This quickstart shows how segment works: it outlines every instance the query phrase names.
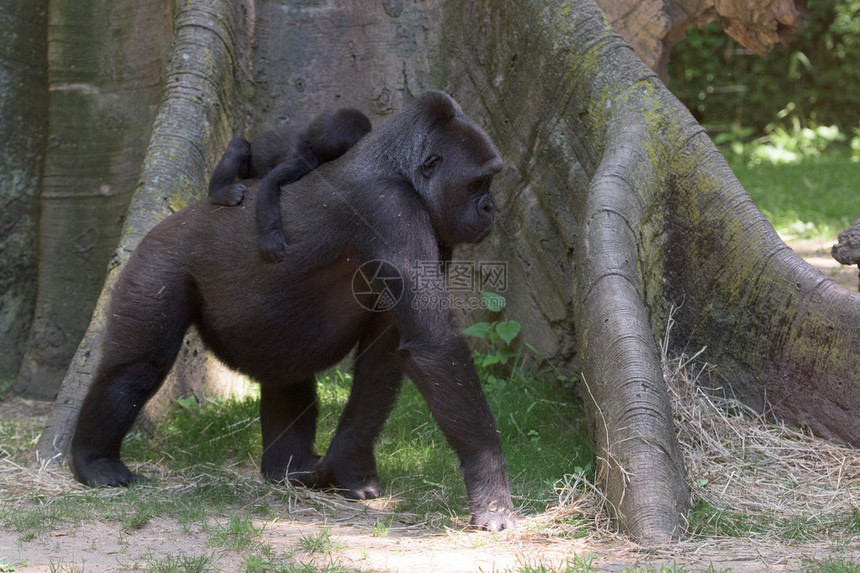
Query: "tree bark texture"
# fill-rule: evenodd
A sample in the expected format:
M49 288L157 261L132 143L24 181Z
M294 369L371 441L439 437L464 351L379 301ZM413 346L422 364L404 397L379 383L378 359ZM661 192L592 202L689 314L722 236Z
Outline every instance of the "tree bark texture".
M169 0L114 1L105 0L81 2L65 0L51 3L48 15L48 144L41 184L38 265L38 295L27 347L15 388L30 397L53 399L84 331L104 279L104 271L119 238L125 212L136 184L160 90L166 51L170 36Z
M35 302L37 274L38 191L47 134L47 48L44 40L47 32L47 0L34 0L30 2L5 2L0 5L0 29L4 30L4 39L0 44L0 162L0 380L11 380L18 372L26 343Z
M251 108L250 131L252 135L281 124L303 125L319 112L338 106L354 106L363 110L376 125L402 106L404 99L430 89L427 77L434 64L429 49L439 44L439 1L417 2L393 0L342 3L330 0L310 3L300 2L258 2L253 59L255 93Z
M623 38L630 43L639 56L666 81L668 80L668 61L672 47L684 38L686 29L694 23L702 27L714 21L720 22L724 30L744 46L762 56L769 52L777 43L788 43L800 28L807 13L805 0L639 0L632 1L597 0L598 4Z
M240 27L247 30L244 20L253 17L252 5L221 0L200 0L179 5L175 18L175 33L165 74L165 86L141 172L141 180L135 193L121 237L90 324L68 368L48 424L39 441L38 450L41 459L53 459L67 451L79 410L100 361L107 307L112 287L122 264L147 232L162 219L200 197L205 189L208 176L237 126L234 111L245 107L236 101L244 97L239 87L248 68L236 57L247 50L245 34L237 31ZM193 332L185 340L176 365L157 398L148 404L145 416L159 417L176 398L187 395L189 386L204 394L212 385L234 387L241 382L208 354Z
M251 133L279 122L305 121L320 108L355 104L379 122L410 94L433 88L446 90L492 135L508 165L496 179L498 223L494 234L479 247L457 252L456 258L508 263L508 313L523 324L523 337L555 364L582 371L587 410L603 483L620 526L644 543L660 543L678 535L688 492L661 370L658 341L675 306L675 349L708 345L704 358L717 365L734 392L793 422L806 421L814 431L859 445L860 296L837 286L792 254L753 205L701 127L613 30L592 0L441 0L344 3L334 1L249 3L253 28L231 28L231 9L225 0L196 0L180 8L165 93L132 211L141 219L129 219L124 249L131 248L153 222L205 189L205 178L227 141L230 114L251 126ZM74 385L71 395L80 397L90 381L99 346L99 312L63 386ZM251 66L256 91L248 102L235 92L236 42L255 46ZM63 452L76 405L58 400L57 408L68 412L44 433L40 447ZM186 31L181 19L203 13L207 16ZM191 122L174 133L172 123Z
M688 499L661 373L657 341L666 327L670 309L679 306L672 351L708 346L703 358L717 365L727 390L790 423L805 423L818 435L860 445L860 353L860 297L838 286L793 254L758 211L704 131L610 27L592 1L542 3L540 10L527 1L471 3L452 10L443 44L453 52L461 46L465 67L448 76L446 88L490 116L488 127L510 165L499 186L501 220L495 235L476 254L511 262L510 308L525 325L526 338L548 351L553 347L531 337L545 331L532 325L543 322L566 347L556 346L555 362L575 354L583 374L587 410L606 491L624 529L645 542L660 542L679 534L678 518Z

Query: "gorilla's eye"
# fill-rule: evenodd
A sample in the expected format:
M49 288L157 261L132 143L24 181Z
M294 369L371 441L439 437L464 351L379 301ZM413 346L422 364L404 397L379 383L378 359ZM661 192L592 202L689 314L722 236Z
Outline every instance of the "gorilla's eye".
M426 178L430 178L434 170L442 161L442 157L435 153L431 153L423 162L421 168L421 172L422 176Z

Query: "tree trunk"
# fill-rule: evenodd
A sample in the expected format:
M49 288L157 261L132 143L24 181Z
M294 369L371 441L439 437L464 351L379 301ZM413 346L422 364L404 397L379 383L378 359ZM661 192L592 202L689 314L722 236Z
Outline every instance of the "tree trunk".
M28 2L5 2L0 5L0 29L4 30L4 40L0 45L0 163L0 275L0 381L12 379L18 371L29 331L36 291L38 184L42 169L47 129L47 48L44 41L47 28L47 0L33 0Z
M48 108L49 140L41 186L38 265L38 292L33 323L15 389L31 397L53 399L82 335L104 280L104 271L118 240L127 206L138 178L160 88L171 23L167 0L144 0L136 1L94 0L83 3L68 0L50 3L48 30L49 103Z
M701 127L611 28L592 0L533 2L526 0L322 3L260 4L255 29L234 28L227 0L199 0L182 5L177 22L195 21L196 27L177 24L167 87L132 213L143 211L146 217L129 221L124 250L170 209L146 207L148 197L168 202L205 190L205 177L226 142L229 121L216 114L247 116L254 127L308 117L313 111L343 102L380 117L398 108L405 94L437 87L455 95L466 112L489 130L509 165L497 178L498 226L490 240L456 257L508 263L508 312L523 324L523 337L555 363L583 371L587 411L599 462L599 473L621 528L645 543L660 543L680 534L680 519L689 497L661 370L658 344L672 308L677 306L676 347L709 345L704 357L718 367L735 392L753 402L767 398L774 412L790 422L806 421L815 431L860 445L859 391L860 297L836 286L791 253L756 210ZM235 93L231 71L237 36L256 46L252 68L258 89L248 109ZM87 388L99 348L99 312L65 382L77 398ZM77 405L62 400L39 445L44 455L64 450ZM192 122L184 131L172 131L171 122ZM188 65L187 73L175 74L178 65Z
M275 3L262 1L257 9L254 61L256 91L252 107L251 133L258 133L279 124L302 124L321 111L336 106L357 106L366 112L375 125L400 108L407 97L430 89L428 73L434 65L426 48L438 45L440 29L437 20L440 9L438 0L417 3L389 0L379 2L367 0L363 2L322 2L312 5L301 2Z
M111 291L121 266L143 236L161 220L199 197L206 184L206 179L234 130L234 111L242 109L240 88L244 69L236 55L244 54L248 46L240 41L247 36L238 29L248 29L245 20L253 17L252 5L241 2L232 7L230 0L199 0L179 6L175 18L175 35L165 75L165 88L152 131L153 135L143 163L141 181L135 193L122 236L89 327L68 368L48 424L39 441L38 450L41 460L55 459L68 449L79 409L100 361L107 307ZM147 415L157 419L175 399L189 393L188 388L203 394L213 386L239 387L240 380L212 358L192 331L185 339L176 364L158 397L147 405Z
M513 261L511 284L528 285L529 293L516 288L509 307L529 322L540 321L569 333L576 326L576 348L584 378L587 409L606 490L624 530L647 542L659 542L679 534L679 516L688 499L659 364L658 339L666 326L670 309L677 306L674 349L709 347L702 357L715 365L736 394L792 423L805 422L816 433L860 446L860 353L860 297L833 283L792 253L759 213L701 127L610 28L591 1L547 3L541 11L529 10L528 2L475 3L456 11L447 28L457 32L473 66L449 87L455 94L471 93L491 115L489 129L513 167L500 190L503 220L491 246L482 246L480 255ZM483 23L473 34L465 33L477 21ZM562 346L556 358L572 354ZM503 21L501 14L515 14L519 17Z

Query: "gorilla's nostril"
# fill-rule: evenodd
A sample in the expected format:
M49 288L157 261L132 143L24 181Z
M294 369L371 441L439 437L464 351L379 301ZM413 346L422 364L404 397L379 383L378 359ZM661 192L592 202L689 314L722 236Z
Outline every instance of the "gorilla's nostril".
M479 209L486 214L491 214L494 209L494 201L492 195L486 195L480 199L479 204Z

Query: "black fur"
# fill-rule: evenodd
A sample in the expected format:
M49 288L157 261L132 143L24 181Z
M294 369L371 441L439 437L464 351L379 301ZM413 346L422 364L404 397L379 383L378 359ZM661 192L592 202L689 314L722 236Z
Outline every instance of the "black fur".
M270 262L278 261L287 243L281 225L279 202L279 187L296 181L320 165L340 157L362 137L371 131L371 123L363 113L353 108L340 108L320 114L307 128L300 130L287 127L266 132L250 143L242 138L233 138L215 168L209 182L209 199L214 203L224 205L238 205L242 200L247 186L235 179L264 179L257 192L257 219L259 235L259 250L264 259Z
M490 231L494 217L490 181L503 165L491 139L445 94L433 92L423 95L362 140L340 161L328 163L282 190L280 201L287 231L293 236L279 265L267 264L256 255L253 182L246 192L247 207L215 208L207 201L198 202L164 220L144 238L124 268L113 292L103 358L96 378L83 405L72 445L71 467L79 482L96 485L123 485L138 479L119 458L120 445L144 403L159 387L175 359L187 327L196 323L205 342L225 363L257 380L262 386L260 410L264 449L261 470L269 479L313 486L338 486L351 498L374 498L381 493L373 451L376 438L395 401L404 373L413 380L462 463L473 524L493 531L513 527L516 521L496 425L476 374L469 349L451 325L447 309L419 304L429 287L420 281L420 263L435 260L458 243L479 241ZM324 458L313 451L317 411L314 374L338 362L356 345L354 384L335 436ZM370 261L384 261L402 277L392 290L396 303L376 312L359 305L352 288L358 267ZM370 274L369 283L378 290L391 284Z

